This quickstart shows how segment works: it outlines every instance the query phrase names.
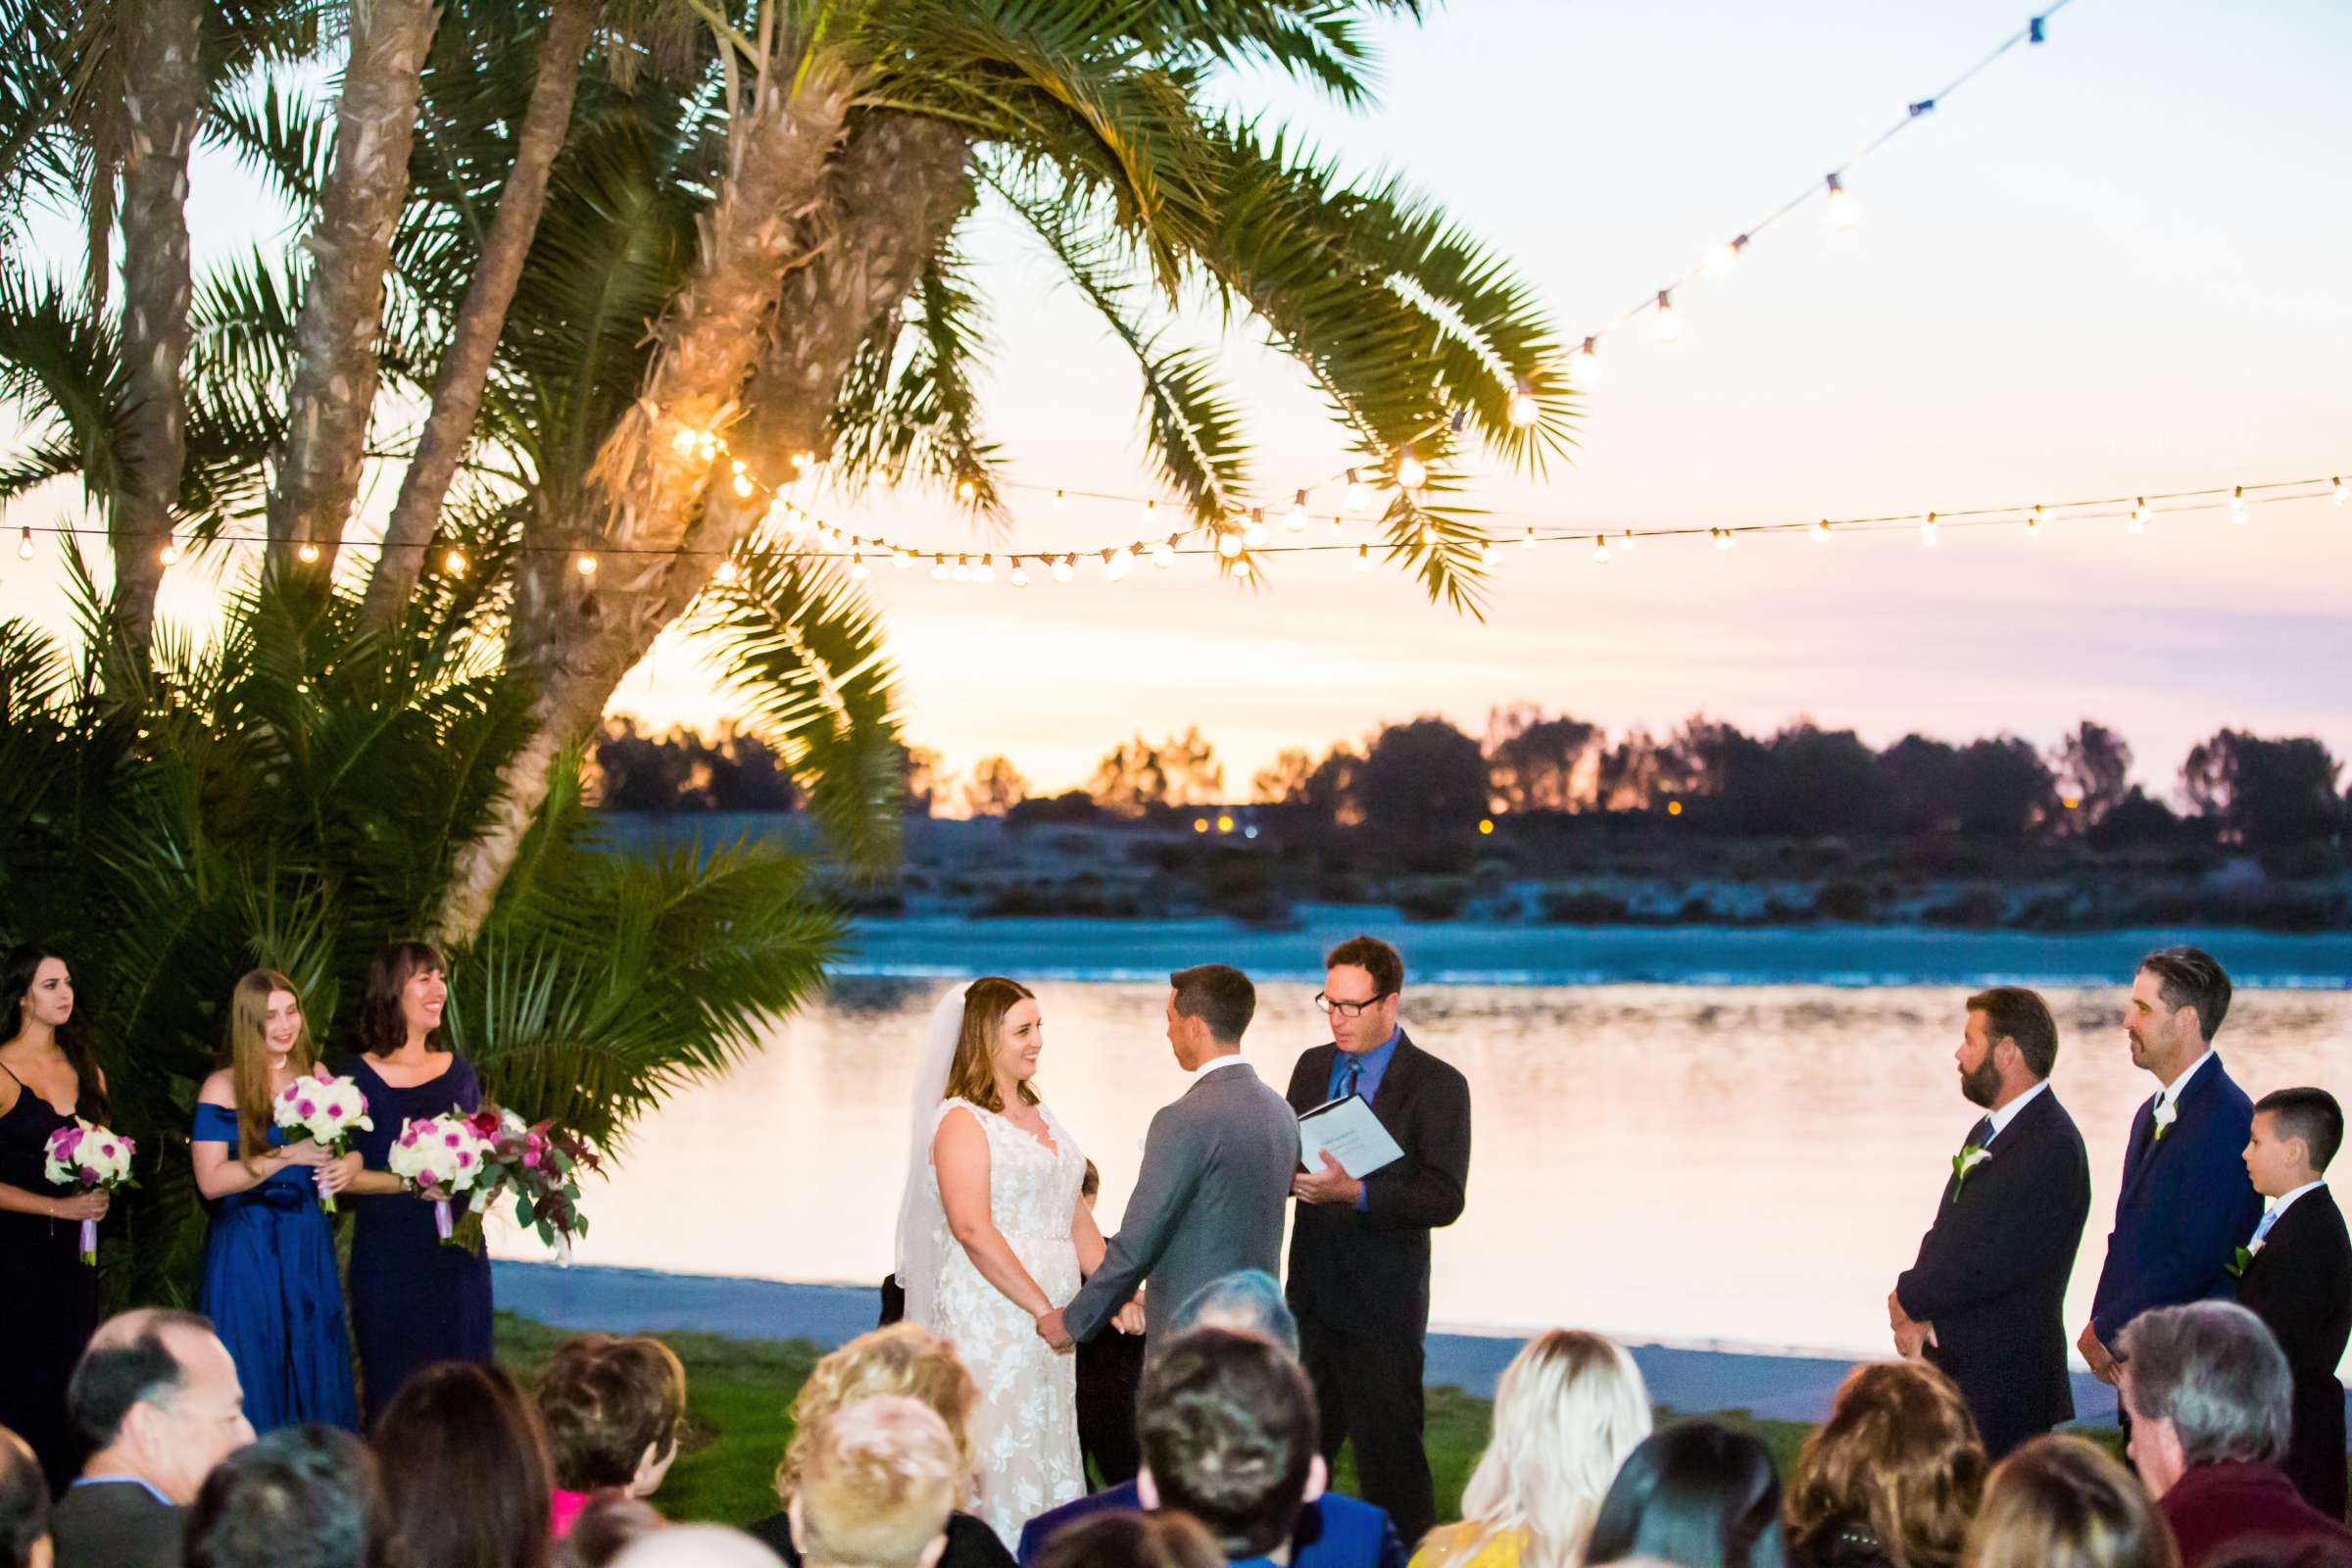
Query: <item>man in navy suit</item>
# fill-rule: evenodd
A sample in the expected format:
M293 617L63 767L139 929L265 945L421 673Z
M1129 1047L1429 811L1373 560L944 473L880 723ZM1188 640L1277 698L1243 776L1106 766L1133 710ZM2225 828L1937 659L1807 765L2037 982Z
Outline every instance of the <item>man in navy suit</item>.
M2334 1097L2318 1088L2289 1088L2267 1095L2254 1105L2253 1131L2243 1157L2254 1186L2269 1201L2241 1261L2238 1298L2275 1334L2292 1373L2292 1434L2281 1467L2308 1503L2332 1519L2344 1519L2347 1503L2345 1398L2335 1371L2352 1338L2352 1236L2323 1175L2343 1141L2344 1116Z
M1974 1414L1986 1450L1993 1459L2075 1415L2064 1335L2064 1296L2090 1206L2089 1175L2082 1138L2047 1082L2059 1050L2056 1025L2042 998L2031 990L2002 986L1969 997L1962 1044L1955 1054L1963 1096L1986 1110L1959 1152L1914 1266L1899 1277L1887 1304L1898 1352L1924 1358L1953 1378Z
M2092 1373L2120 1391L2121 1370L2111 1349L2125 1326L2145 1310L2232 1295L2230 1268L2258 1222L2262 1205L2241 1160L2253 1121L2251 1101L2227 1073L2211 1043L2227 1013L2232 987L2220 962L2198 949L2183 946L2161 949L2141 960L2127 1006L2126 1031L2132 1061L2156 1079L2161 1088L2135 1113L2128 1144L2116 1212L2090 1320L2077 1342Z

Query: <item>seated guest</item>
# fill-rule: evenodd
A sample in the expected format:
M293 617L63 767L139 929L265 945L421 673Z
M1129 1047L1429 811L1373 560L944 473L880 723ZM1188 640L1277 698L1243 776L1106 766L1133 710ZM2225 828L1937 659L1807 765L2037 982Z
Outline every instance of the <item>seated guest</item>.
M796 1397L792 1413L794 1435L774 1477L778 1501L789 1504L817 1429L834 1412L859 1400L882 1395L906 1396L929 1407L950 1433L962 1463L956 1497L958 1507L948 1523L944 1568L1010 1568L1011 1556L986 1522L960 1508L969 1501L974 1469L969 1452L968 1426L979 1396L976 1385L950 1344L905 1322L858 1337L820 1359ZM794 1568L801 1562L785 1508L749 1527L750 1533Z
M1328 1492L1298 1510L1290 1549L1293 1568L1406 1568L1405 1552L1385 1511L1361 1500ZM1205 1284L1181 1305L1167 1329L1170 1340L1195 1328L1221 1328L1266 1340L1295 1361L1298 1357L1299 1334L1279 1283L1262 1270L1243 1270ZM1129 1483L1062 1505L1031 1520L1021 1532L1018 1554L1022 1568L1031 1568L1056 1534L1078 1520L1108 1511L1142 1508L1137 1485Z
M711 1525L685 1525L660 1529L634 1542L612 1560L612 1568L777 1568L777 1555L742 1531Z
M1502 1374L1494 1397L1492 1437L1462 1494L1463 1523L1433 1531L1414 1555L1411 1568L1578 1568L1600 1501L1625 1458L1652 1430L1652 1414L1643 1379L1629 1352L1602 1336L1572 1330L1550 1330L1528 1342Z
M620 1553L645 1535L666 1527L666 1522L650 1504L614 1492L593 1496L577 1514L554 1553L555 1568L608 1568Z
M1133 1480L1141 1463L1135 1437L1136 1397L1142 1376L1146 1346L1143 1336L1120 1333L1100 1333L1076 1346L1077 1412L1082 1463L1090 1465L1101 1486L1115 1486ZM1079 1196L1090 1214L1094 1213L1100 1191L1100 1174L1092 1159L1086 1162Z
M801 1467L787 1510L793 1539L808 1568L937 1568L948 1548L947 1524L968 1483L967 1454L936 1413L913 1397L886 1395L856 1401L825 1416L803 1450Z
M1782 1490L1768 1451L1759 1440L1710 1421L1684 1421L1655 1434L1634 1448L1600 1504L1585 1561L1596 1565L1644 1558L1685 1568L1783 1568L1787 1561L1780 1519Z
M2293 1551L2314 1544L2352 1546L2352 1532L2305 1503L2277 1464L2288 1447L2293 1379L2284 1352L2257 1316L2234 1302L2201 1301L2143 1312L2121 1335L2122 1396L2132 1423L2129 1447L2133 1464L2173 1532L2184 1568L2205 1568L2248 1547Z
M2323 1175L2343 1141L2344 1116L2333 1096L2313 1087L2276 1091L2257 1102L2244 1161L2256 1189L2267 1200L2239 1281L2238 1301L2264 1320L2286 1355L2293 1379L2291 1437L2282 1468L2307 1502L2330 1518L2343 1519L2347 1504L2345 1402L2336 1370L2352 1338L2352 1236Z
M1205 1327L1179 1336L1154 1354L1140 1394L1138 1425L1143 1463L1136 1485L1147 1511L1168 1508L1190 1514L1207 1529L1230 1563L1271 1562L1289 1546L1300 1508L1323 1494L1327 1479L1311 1389L1299 1363L1264 1338Z
M1953 1380L1924 1362L1894 1362L1859 1366L1842 1382L1828 1422L1806 1438L1788 1491L1784 1513L1790 1558L1804 1568L1955 1568L1983 1490L1988 1463L1967 1401Z
M1200 1524L1181 1514L1145 1514L1124 1511L1098 1514L1058 1532L1040 1561L1040 1568L1225 1568L1225 1559L1213 1540Z
M666 1346L655 1338L584 1334L564 1342L539 1376L534 1400L548 1438L554 1484L551 1531L556 1540L565 1536L592 1494L611 1491L641 1501L659 1490L675 1458L687 1401L683 1365Z
M48 1528L49 1506L47 1485L37 1457L24 1440L0 1426L0 1568L52 1568L53 1549Z
M2092 1442L2070 1436L2046 1436L2029 1442L1993 1469L1963 1547L1962 1568L2180 1568L2171 1534L2150 1497L2125 1467Z
M192 1313L143 1308L121 1315L100 1326L74 1371L68 1389L68 1416L91 1451L82 1473L52 1512L58 1568L176 1568L181 1560L184 1512L215 1464L252 1441L234 1362L207 1320Z
M400 1558L418 1568L549 1568L550 1470L545 1438L534 1407L511 1375L495 1365L452 1360L413 1374L382 1414L374 1443Z
M206 1480L187 1519L185 1568L384 1568L389 1562L390 1525L372 1455L355 1436L328 1426L280 1427L220 1462Z

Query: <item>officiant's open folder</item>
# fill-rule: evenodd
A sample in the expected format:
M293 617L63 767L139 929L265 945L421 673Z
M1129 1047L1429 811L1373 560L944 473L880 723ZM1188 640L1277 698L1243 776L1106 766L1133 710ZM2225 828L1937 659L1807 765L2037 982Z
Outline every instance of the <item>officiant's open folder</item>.
M1402 1150L1376 1117L1360 1095L1349 1095L1300 1114L1299 1123L1302 1167L1310 1171L1322 1169L1322 1153L1329 1152L1350 1178L1359 1180L1402 1158Z

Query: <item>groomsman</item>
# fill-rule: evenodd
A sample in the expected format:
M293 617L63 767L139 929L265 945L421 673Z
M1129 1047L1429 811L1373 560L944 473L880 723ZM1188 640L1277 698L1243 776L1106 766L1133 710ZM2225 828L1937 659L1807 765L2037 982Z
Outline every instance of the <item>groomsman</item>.
M2047 1081L2059 1051L2056 1025L2042 998L2031 990L2002 986L1969 997L1962 1043L1955 1054L1961 1093L1988 1112L1974 1126L1958 1154L1914 1265L1899 1277L1887 1304L1898 1352L1930 1361L1950 1376L1968 1401L1988 1453L1993 1459L2075 1415L2064 1336L2064 1296L2090 1205L2089 1176L2083 1140Z
M2227 1013L2232 987L2220 962L2198 949L2182 946L2158 950L2141 961L2127 1004L2125 1028L2132 1062L2155 1078L2161 1087L2135 1113L2123 1165L2122 1184L2090 1321L2077 1343L2093 1374L2120 1390L2120 1370L2110 1348L2127 1323L2147 1309L2232 1295L2229 1266L2259 1219L2261 1201L2246 1176L2241 1156L2251 1131L2252 1102L2227 1073L2211 1043Z
M1326 955L1326 981L1316 1000L1332 1028L1333 1043L1306 1051L1292 1074L1287 1097L1294 1111L1304 1112L1335 1099L1358 1094L1402 1152L1402 1158L1357 1182L1332 1161L1295 1178L1296 1212L1287 1291L1321 1418L1320 1445L1328 1463L1351 1441L1363 1499L1388 1511L1402 1542L1412 1545L1435 1524L1434 1484L1424 1446L1424 1347L1429 1307L1432 1229L1451 1224L1463 1210L1471 1142L1470 1098L1461 1072L1413 1045L1397 1023L1404 965L1394 947L1359 935Z
M2344 1116L2335 1099L2318 1088L2293 1088L2271 1093L2256 1103L2244 1162L2255 1189L2269 1200L2242 1260L2238 1300L2266 1323L2284 1350L2293 1378L2291 1442L2282 1467L2306 1501L2331 1519L2344 1520L2347 1503L2345 1395L2335 1371L2352 1338L2352 1238L2323 1174L2343 1142Z

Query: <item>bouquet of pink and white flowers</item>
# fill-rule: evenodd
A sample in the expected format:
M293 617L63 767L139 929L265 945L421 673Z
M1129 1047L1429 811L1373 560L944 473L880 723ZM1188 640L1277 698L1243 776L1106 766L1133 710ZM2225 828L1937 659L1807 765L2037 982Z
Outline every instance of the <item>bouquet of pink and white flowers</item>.
M288 1133L288 1143L307 1139L317 1143L332 1158L349 1152L351 1134L359 1130L373 1130L366 1098L353 1078L332 1076L322 1067L316 1067L310 1077L297 1077L273 1101L272 1115L275 1125ZM320 1207L331 1214L336 1209L334 1195L320 1182L318 1189Z
M514 1193L514 1218L568 1263L572 1243L587 1230L587 1219L578 1208L579 1190L573 1174L576 1167L601 1168L593 1152L575 1135L556 1127L550 1119L528 1124L517 1114L485 1102L470 1120L487 1145L494 1173L492 1186L476 1206L484 1209L507 1192Z
M437 1231L444 1242L455 1239L451 1200L461 1194L474 1194L468 1208L478 1210L492 1194L484 1179L490 1175L489 1143L476 1131L472 1116L454 1108L450 1113L421 1120L407 1120L386 1156L389 1171L416 1189L433 1189Z
M134 1142L77 1116L73 1122L56 1130L47 1141L45 1174L50 1183L83 1193L102 1190L110 1193L133 1185L131 1163ZM82 1262L95 1267L97 1244L95 1220L81 1221L78 1252Z

